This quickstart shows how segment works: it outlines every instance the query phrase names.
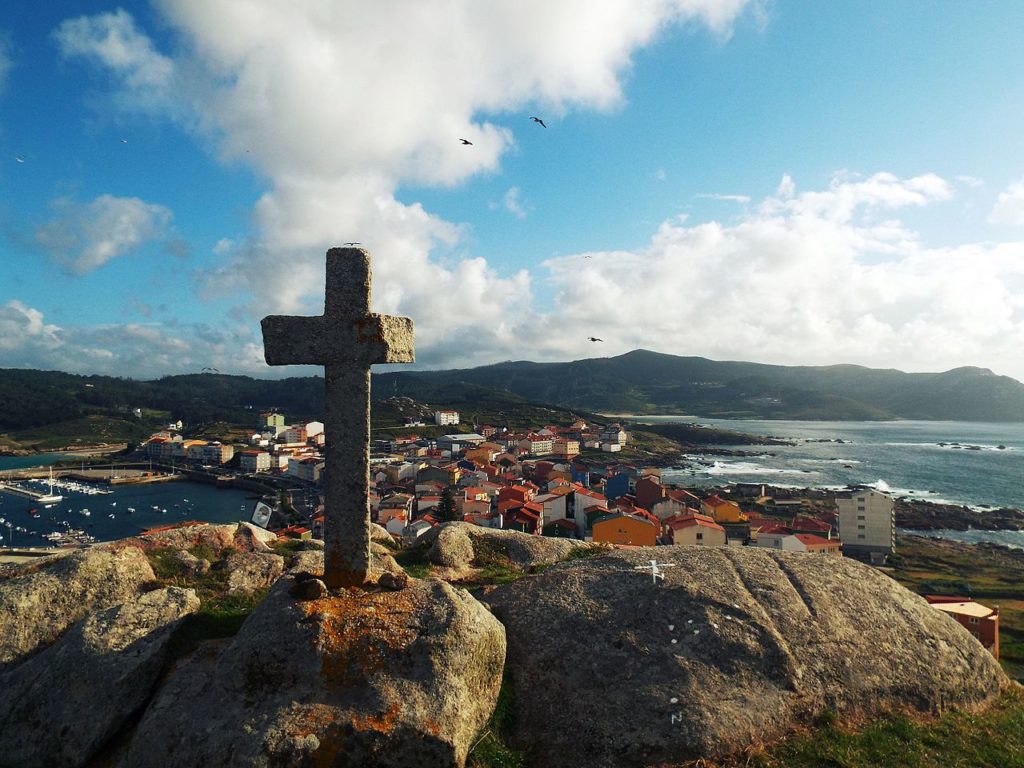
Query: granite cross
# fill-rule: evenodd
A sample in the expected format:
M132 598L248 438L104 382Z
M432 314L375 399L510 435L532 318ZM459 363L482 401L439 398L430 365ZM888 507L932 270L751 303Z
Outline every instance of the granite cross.
M270 365L310 364L325 365L325 548L324 582L331 588L360 585L367 581L370 563L369 456L370 422L370 365L380 363L406 363L414 361L413 324L409 318L370 313L371 277L369 253L361 248L331 248L326 255L326 287L324 315L310 317L270 315L261 320L266 362Z

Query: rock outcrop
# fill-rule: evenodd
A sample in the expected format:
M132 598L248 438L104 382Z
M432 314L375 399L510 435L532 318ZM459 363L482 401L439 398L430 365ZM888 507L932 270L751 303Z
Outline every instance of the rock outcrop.
M181 618L199 609L199 600L193 591L172 587L148 592L136 600L92 613L65 633L55 644L0 677L0 764L7 768L35 768L39 766L82 767L146 701L163 667L172 630Z
M277 554L251 551L232 553L225 559L223 567L227 574L227 591L232 594L253 592L270 587L284 573L284 558Z
M420 538L419 543L431 545L427 556L434 564L454 568L466 568L481 554L498 554L524 570L540 565L549 565L563 560L574 550L580 546L590 546L574 540L528 535L516 531L486 528L463 522L450 522L442 524L427 532Z
M0 581L0 672L10 668L35 651L53 642L69 627L92 610L104 609L137 597L145 584L154 580L155 576L143 552L138 547L126 546L114 551L91 548L26 569L19 575Z
M186 550L202 547L218 555L226 549L231 549L246 552L266 552L277 539L276 534L244 522L235 524L186 524L102 545L96 548L108 548L115 549L127 546L135 546L146 550L164 548Z
M846 558L778 553L752 548L661 547L621 551L605 556L559 564L532 578L499 587L487 597L508 632L508 655L516 709L514 741L525 748L535 766L645 766L719 756L783 735L789 728L830 710L845 718L869 717L892 711L939 712L950 706L981 705L997 694L1007 681L998 664L964 628L880 572ZM652 559L671 564L656 585L647 567Z
M346 591L339 596L299 601L288 593L296 587L294 577L284 576L227 646L202 648L179 665L151 703L120 763L124 768L211 766L462 766L473 739L493 710L501 681L505 644L503 627L468 594L437 580L414 581L396 592Z

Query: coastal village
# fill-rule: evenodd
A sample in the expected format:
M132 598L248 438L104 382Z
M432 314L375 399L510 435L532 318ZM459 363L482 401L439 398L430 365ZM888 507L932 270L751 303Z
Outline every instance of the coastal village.
M815 555L852 557L881 567L895 551L896 531L893 498L870 487L855 487L836 495L832 504L812 504L805 499L771 496L764 485L738 483L709 492L662 482L662 469L615 460L632 439L621 424L592 425L581 419L565 426L550 424L519 431L489 424L475 425L472 432L453 432L432 437L418 435L415 428L428 426L422 419L408 418L402 434L371 442L371 518L403 546L412 546L428 531L443 523L458 521L478 526L601 544L615 548L655 546L756 547ZM300 514L287 501L298 487L317 497L324 469L324 423L317 421L292 424L279 412L263 412L243 448L224 442L182 438L180 422L154 435L139 448L153 461L185 463L213 471L230 463L246 476L285 480L292 491L257 502L250 522L275 532L280 539L323 539L323 501L308 505ZM925 594L929 602L958 621L996 657L999 653L999 610L968 599ZM460 414L452 409L434 410L431 427L459 427ZM282 498L292 514L282 514Z

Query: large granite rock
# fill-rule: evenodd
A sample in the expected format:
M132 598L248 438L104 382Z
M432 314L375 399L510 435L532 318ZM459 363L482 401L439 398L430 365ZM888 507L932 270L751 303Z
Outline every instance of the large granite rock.
M383 573L404 574L404 570L393 557L391 549L371 539L370 549L371 553L370 574L370 581L374 581ZM291 559L286 573L293 574L306 573L322 577L324 570L325 556L323 550L307 550L295 553Z
M250 551L232 553L225 559L223 567L227 574L227 592L233 594L246 594L270 587L284 573L284 558L276 554Z
M425 533L417 543L431 545L427 555L434 564L454 568L464 568L470 566L479 555L494 553L509 559L512 563L526 570L538 565L548 565L563 560L578 546L591 546L579 541L531 535L511 530L493 529L462 522L448 522L440 525Z
M294 577L284 576L224 650L200 649L178 666L152 701L120 763L124 768L212 766L462 766L472 742L493 709L501 682L505 648L504 630L488 611L467 593L436 580L413 581L403 590L392 592L355 590L320 599L298 601L287 593L296 585Z
M144 534L102 546L110 548L118 548L130 545L145 549L166 548L185 550L201 547L207 548L217 555L227 549L231 549L246 552L265 552L277 539L276 534L249 523L242 522L235 524L195 524L187 523L176 527Z
M91 548L42 564L30 565L19 575L0 581L0 672L10 668L38 649L53 642L70 626L92 610L102 609L136 598L144 584L155 579L153 571L143 552L137 547L127 546L115 551Z
M200 601L193 591L172 587L147 593L132 602L94 612L71 628L55 644L14 669L0 676L0 764L7 768L35 768L39 766L83 766L147 700L162 669L171 632L181 618L199 609Z
M514 740L528 751L535 766L651 766L697 758L714 758L782 735L793 726L830 710L843 717L876 715L889 711L939 712L951 706L981 705L1008 683L996 660L961 626L878 571L849 559L817 555L776 553L754 548L639 548L556 565L537 576L500 587L487 597L506 629L516 712ZM652 559L671 564L656 585L647 566Z

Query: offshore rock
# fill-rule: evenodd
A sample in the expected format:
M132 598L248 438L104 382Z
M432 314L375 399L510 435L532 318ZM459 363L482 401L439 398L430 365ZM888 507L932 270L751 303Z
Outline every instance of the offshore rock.
M224 649L200 649L177 667L151 703L119 764L125 768L272 766L463 766L472 742L493 711L501 682L505 648L504 627L469 594L436 580L413 580L402 592L343 591L338 595L303 602L288 594L296 579L285 575L245 623L237 636Z
M515 703L513 742L525 748L535 766L652 766L722 756L778 737L828 711L853 721L895 711L940 712L952 706L970 707L987 703L1008 683L998 663L963 627L880 572L846 558L742 548L662 547L622 550L606 556L558 564L536 576L500 587L487 595L490 605L507 630L509 663ZM652 558L663 564L664 580L653 582L649 565Z
M426 532L418 541L432 544L427 556L434 564L455 568L466 568L483 552L499 554L525 570L537 565L549 565L563 560L574 550L581 546L589 546L580 541L531 535L512 530L492 529L461 522L447 522Z
M91 548L42 564L28 566L12 577L0 581L0 672L10 668L35 651L53 642L70 626L92 610L108 608L136 597L146 583L156 578L143 552L137 547L127 546L115 551Z
M135 601L93 613L66 632L54 645L0 677L0 764L7 768L34 768L38 766L60 766L71 768L84 765L104 745L147 700L163 666L173 627L185 616L198 610L200 602L194 591L172 587L147 593Z

